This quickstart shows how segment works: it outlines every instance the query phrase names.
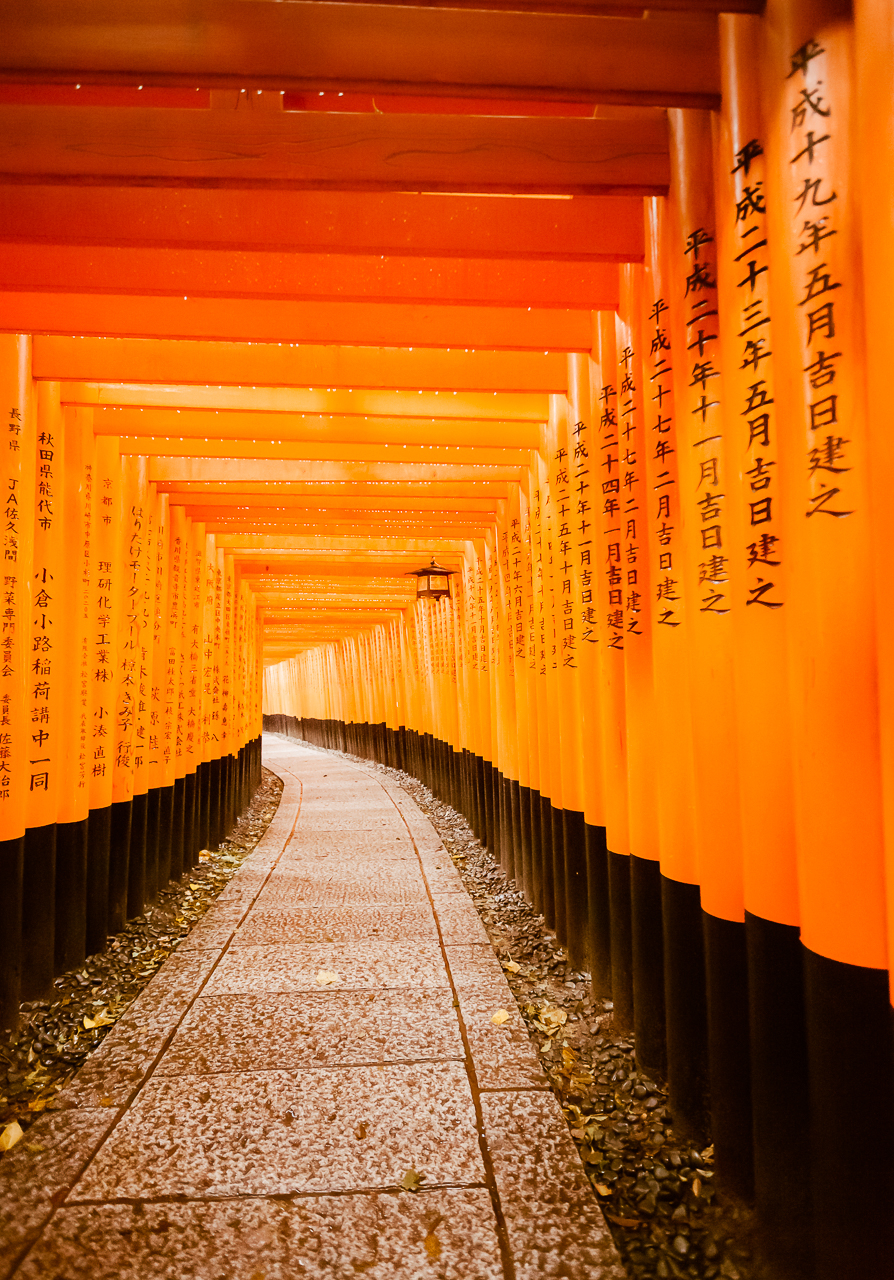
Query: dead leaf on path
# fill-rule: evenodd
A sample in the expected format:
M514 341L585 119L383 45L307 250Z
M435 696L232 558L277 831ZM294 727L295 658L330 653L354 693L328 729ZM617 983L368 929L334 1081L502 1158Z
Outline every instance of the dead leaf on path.
M502 966L505 971L512 973L516 973L520 971L521 966L511 959L507 961L502 962Z
M94 1019L85 1015L83 1019L83 1024L84 1028L89 1030L114 1024L115 1018L109 1015L108 1009L101 1009Z
M25 1149L33 1153L41 1153L47 1150L48 1148L38 1143L25 1143Z
M404 1174L399 1185L405 1190L413 1192L418 1190L425 1176L414 1169L410 1167Z
M354 1135L357 1140L364 1140L368 1135L368 1129L364 1122L360 1122L354 1129Z
M595 1184L595 1189L600 1196L610 1196L612 1193L610 1188L604 1184L600 1183Z
M494 1013L491 1019L492 1023L497 1025L501 1025L508 1021L510 1017L509 1012L504 1009L500 1009Z
M324 969L317 970L315 981L319 986L326 986L338 984L342 982L342 976L337 972Z
M433 1230L426 1235L424 1242L424 1248L429 1258L433 1261L437 1261L441 1256L442 1252L442 1248L441 1244Z
M14 1120L5 1127L0 1135L0 1151L4 1152L9 1150L17 1144L23 1137L24 1133L18 1122Z
M643 1220L637 1219L619 1217L606 1212L605 1216L608 1220L617 1225L628 1228L638 1227L643 1224Z

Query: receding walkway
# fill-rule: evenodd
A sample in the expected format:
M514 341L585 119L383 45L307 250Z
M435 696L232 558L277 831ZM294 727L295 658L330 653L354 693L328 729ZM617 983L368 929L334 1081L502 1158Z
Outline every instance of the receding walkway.
M160 971L63 1095L69 1108L41 1118L0 1166L0 1274L38 1280L291 1280L295 1277L368 1277L372 1280L549 1280L553 1277L623 1277L603 1219L477 913L433 828L402 789L337 758L269 737L264 760L286 783L280 808L264 839L198 927Z

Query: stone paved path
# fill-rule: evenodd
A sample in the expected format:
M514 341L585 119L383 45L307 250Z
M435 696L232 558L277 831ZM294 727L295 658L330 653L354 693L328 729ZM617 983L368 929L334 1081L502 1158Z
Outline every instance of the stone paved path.
M402 789L340 759L268 737L264 762L284 779L283 801L265 837L199 925L163 967L64 1093L67 1109L42 1117L0 1166L0 1276L35 1280L284 1280L363 1276L375 1280L545 1280L559 1277L622 1280L623 1274L599 1209L479 917L434 829ZM409 1170L421 1175L418 1192L399 1188ZM501 1026L491 1019L502 1008L511 1015ZM321 970L338 977L321 986Z

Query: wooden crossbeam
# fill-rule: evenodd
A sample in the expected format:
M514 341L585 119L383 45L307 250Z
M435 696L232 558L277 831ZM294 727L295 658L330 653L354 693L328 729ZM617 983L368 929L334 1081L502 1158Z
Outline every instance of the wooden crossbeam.
M643 204L636 197L485 197L408 193L230 190L224 203L214 190L134 186L60 186L0 183L0 241L16 244L139 247L193 251L266 252L353 256L468 258L498 262L503 260L609 262L643 259Z
M487 419L436 418L335 417L289 414L226 412L141 408L103 408L94 410L93 427L96 434L200 440L276 440L312 443L316 446L366 444L437 447L538 449L540 423L492 421ZM317 451L302 456L323 456Z
M271 460L278 464L289 461L327 467L334 465L390 465L392 458L397 468L405 464L492 467L504 472L530 465L530 451L494 448L475 449L457 446L422 446L358 444L343 444L338 446L281 440L239 440L197 439L165 437L122 436L118 438L120 455L190 459Z
M119 183L123 177L141 183L226 188L276 185L285 189L488 192L646 195L666 193L669 181L667 124L661 112L633 118L580 120L467 117L365 116L150 109L111 111L100 108L0 106L0 174L8 178Z
M264 459L244 460L234 458L188 457L152 457L149 464L149 480L161 482L194 480L209 481L233 480L240 484L286 481L356 481L367 483L378 480L405 485L423 485L429 482L474 482L478 479L506 484L518 481L518 468L437 463L415 463L331 462L324 464L301 461Z
M615 310L618 302L618 274L616 265L602 262L534 261L334 253L324 254L248 250L66 245L0 242L0 290L8 294L98 295L131 299L114 306L108 333L137 306L148 313L147 298L192 299L193 306L174 311L180 325L187 315L193 328L223 327L227 320L215 317L210 298L223 317L245 315L242 325L252 324L254 315L278 314L268 308L220 308L222 302L272 300L316 305L289 308L291 332L276 338L305 341L340 340L350 345L352 324L358 324L358 304L402 304L405 309L433 303L470 308L508 308L527 313L544 308L566 310ZM85 304L79 298L63 305L65 310ZM195 306L200 298L207 301L203 310ZM313 337L328 330L328 338Z
M471 361L465 358L467 353L384 352L382 362L371 359L367 370L354 363L354 352L345 349L322 353L333 358L321 368L304 368L294 352L289 354L289 365L273 372L332 378L336 385L280 387L250 386L62 383L60 394L62 405L206 411L280 415L301 415L324 426L333 418L377 419L386 432L405 418L409 429L432 419L451 419L457 428L464 422L540 423L548 419L548 397L542 392L479 391L463 389L487 381L515 380L524 373L502 356L491 358L491 353L472 353ZM543 361L540 372L528 370L528 380L557 381L564 375L565 362L560 358ZM47 354L44 344L36 340L34 358L36 376L50 376L58 358L55 350ZM346 377L367 378L373 385L366 387L360 382L345 388ZM78 352L79 344L73 342L64 346L63 357ZM254 352L232 351L233 362ZM152 350L137 352L149 365ZM201 371L201 350L194 354ZM264 372L263 362L251 371ZM222 358L226 350L212 353ZM442 390L430 390L443 382Z
M555 307L437 306L414 303L340 301L298 302L274 299L138 296L0 291L0 331L129 339L173 339L207 343L332 344L341 341L356 347L455 347L461 344L507 352L572 351L585 350L590 340L590 311ZM601 294L593 302L605 301Z
M109 394L104 403L168 404L286 411L411 413L414 417L450 413L440 399L429 408L417 393L428 390L487 392L480 413L473 415L457 404L462 416L543 417L546 393L564 391L567 384L566 355L548 352L524 354L476 349L468 340L457 348L430 350L411 348L365 348L275 343L223 343L35 336L31 366L35 378L67 382L141 383L171 388L166 392L134 392L129 399L116 399L116 393ZM382 401L389 406L375 410L357 407L357 400L315 401L252 394L265 387L324 393L351 388L351 395L362 389L410 392L413 401ZM498 416L490 397L494 392L541 393L536 407L528 400L524 413L516 414L501 406ZM225 385L241 389L224 404L220 393ZM197 386L193 399L183 397L180 386Z
M199 9L201 38L197 38L197 7L194 0L130 0L123 6L112 0L31 0L4 15L3 67L8 76L124 84L181 84L206 87L336 90L559 99L689 106L714 106L719 87L716 25L699 14L644 16L629 0L610 0L613 9L631 7L634 17L576 16L578 0L546 0L547 12L501 12L428 6L299 3L279 4L242 0L204 0ZM752 7L757 0L727 0L726 8Z

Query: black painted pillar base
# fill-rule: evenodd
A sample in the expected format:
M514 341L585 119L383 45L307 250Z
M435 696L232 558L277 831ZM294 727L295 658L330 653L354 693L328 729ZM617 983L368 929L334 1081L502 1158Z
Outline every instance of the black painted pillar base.
M551 826L552 867L553 873L553 905L555 921L554 927L557 939L563 946L567 946L568 934L566 912L566 859L562 810L550 803L549 818Z
M830 960L804 947L804 962L811 1113L812 1170L816 1280L890 1280L894 1273L894 1038L887 972Z
M104 948L108 934L109 906L109 876L112 806L91 810L88 815L87 832L86 918L85 945L87 955L95 954Z
M127 919L142 915L146 902L146 859L148 795L144 793L140 795L134 795L131 802L131 817L127 891Z
M583 812L564 809L562 813L563 839L565 854L565 906L567 937L566 945L571 966L575 970L587 969L589 961L589 923L588 876L586 842L586 825Z
M662 900L668 1071L668 1079L675 1134L700 1146L707 1144L709 1137L706 992L702 916L699 887L662 876Z
M0 882L3 886L4 924L0 932L0 1030L14 1029L17 1025L21 998L22 932L21 924L22 912L24 850L24 836L0 842Z
M129 859L132 809L132 800L116 801L111 806L110 843L108 889L108 933L113 934L120 932L126 923L129 879Z
M158 802L157 821L157 885L159 891L163 890L171 879L172 853L174 834L174 805L175 785L168 786L157 789Z
M176 778L172 790L171 831L169 881L178 881L182 875L184 868L184 800L185 778Z
M611 910L606 833L605 827L586 823L585 832L588 890L588 951L593 995L599 999L610 999L612 994L611 933Z
M552 808L549 798L541 794L539 798L541 849L541 903L536 905L544 918L547 928L555 930L556 924L554 869L553 846Z
M23 886L22 901L22 976L21 995L23 1000L32 1001L44 997L51 991L55 974L54 961L55 935L55 881L56 823L26 830L24 840Z
M158 892L167 882L167 877L160 882L159 867L159 840L160 798L161 792L159 788L151 788L147 794L145 871L145 903L150 906L157 901Z
M80 821L56 824L54 969L57 975L80 965L86 957L88 821L86 817Z
M797 925L785 925L746 913L745 925L747 945L757 1241L756 1246L762 1272L771 1280L810 1280L814 1275L810 1168L810 1139L807 1041L802 949Z
M510 827L512 848L512 877L518 888L522 887L524 874L522 824L521 813L521 789L518 780L509 780L508 785L509 823Z
M667 1078L662 900L660 865L655 861L631 855L631 920L635 1043L637 1068L657 1080L663 1081Z
M210 850L217 851L223 837L222 824L222 762L219 758L207 762L208 784L208 841L206 847Z
M183 822L183 853L181 874L188 872L195 863L197 844L197 824L196 820L197 800L197 778L199 774L195 771L185 775L184 779Z
M630 856L617 854L609 850L607 855L608 865L609 891L611 907L611 963L614 1022L617 1029L624 1032L632 1031L634 1024L631 905L631 881Z
M517 881L522 892L529 903L533 903L532 869L531 790L528 786L518 785L519 826L519 851Z
M709 1083L711 1102L711 1126L718 1182L722 1192L746 1202L753 1201L754 1183L752 1140L751 1086L745 923L725 920L703 912L707 1005Z

